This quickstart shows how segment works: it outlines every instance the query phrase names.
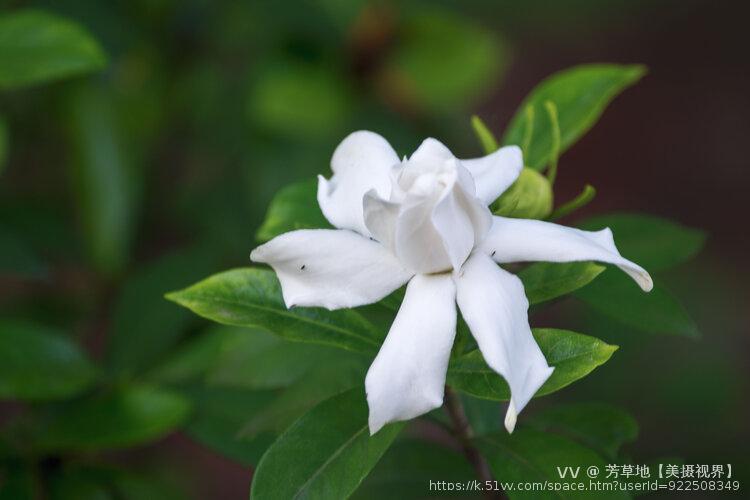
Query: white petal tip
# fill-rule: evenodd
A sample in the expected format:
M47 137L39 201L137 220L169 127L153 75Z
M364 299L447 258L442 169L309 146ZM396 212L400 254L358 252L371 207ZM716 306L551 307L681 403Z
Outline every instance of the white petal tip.
M625 268L621 268L633 279L644 292L650 292L653 288L653 281L649 273L641 268L631 269Z
M324 176L319 174L317 177L318 182L317 193L317 198L320 205L321 199L326 199L330 194L331 189L329 186L329 181ZM322 211L322 204L321 209Z
M514 407L513 403L511 402L507 411L505 418L504 425L508 433L513 433L517 420L517 414Z
M376 189L372 188L364 193L363 198L363 209L365 205L365 200L381 200L381 198L378 193Z
M640 277L642 278L639 280L639 284L643 291L648 292L650 292L653 288L653 281L651 277L648 273L644 273L646 274Z
M253 249L250 254L250 260L253 262L259 263L263 263L264 262L263 258L263 254L262 247L258 247L254 249Z
M379 430L381 430L384 425L384 422L380 422L375 420L371 417L368 422L369 431L370 435L371 436L375 435Z
M523 153L521 148L517 145L509 145L502 148L501 149L507 152L506 154L512 155L517 157L522 162Z
M497 158L504 160L506 168L510 168L519 173L523 168L524 164L523 159L523 153L520 147L515 145L501 147L495 154L498 155Z
M293 298L287 297L283 292L283 288L282 291L282 297L285 305L287 309L290 309L296 306L295 300Z
M508 433L513 433L516 423L516 416L514 415L507 414L505 420L504 424L506 429Z

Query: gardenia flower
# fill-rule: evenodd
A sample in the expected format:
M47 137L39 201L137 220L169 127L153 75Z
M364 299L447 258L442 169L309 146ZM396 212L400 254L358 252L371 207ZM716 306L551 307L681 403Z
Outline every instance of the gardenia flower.
M523 166L521 149L511 145L479 159L459 160L438 140L427 138L411 156L401 161L387 141L373 132L357 131L346 137L333 154L331 165L334 175L328 180L319 175L318 202L326 219L338 229L295 230L281 235L252 251L251 260L271 265L279 277L286 306L323 307L332 310L375 303L408 282L405 297L386 338L365 379L371 435L390 422L415 418L442 405L446 374L456 330L457 304L487 364L507 381L512 393L505 419L506 430L512 432L518 414L553 372L532 336L528 320L528 303L521 280L496 264L536 261L563 262L594 260L619 266L647 292L653 284L646 270L620 256L609 229L590 232L541 221L492 216L488 206L516 180Z

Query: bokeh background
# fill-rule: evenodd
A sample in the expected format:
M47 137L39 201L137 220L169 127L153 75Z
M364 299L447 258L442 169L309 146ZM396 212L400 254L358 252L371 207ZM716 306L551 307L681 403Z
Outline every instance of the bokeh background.
M29 320L62 330L81 342L89 354L123 376L150 368L207 325L160 296L219 270L245 265L269 201L281 186L327 172L331 152L347 132L364 127L385 135L400 154L409 154L425 136L436 136L463 157L481 154L468 119L477 113L499 136L525 95L543 78L560 69L587 62L644 63L650 71L643 80L614 100L597 125L562 158L555 195L558 200L572 199L586 182L597 187L598 198L566 223L594 214L620 209L656 214L708 232L707 246L700 257L663 277L695 320L700 338L649 335L585 314L573 304L561 303L531 324L575 328L621 346L610 362L586 379L538 403L541 407L554 401L610 401L628 409L639 421L640 437L626 449L634 457L677 456L691 463L731 463L747 479L749 341L747 316L750 239L747 235L747 193L750 181L750 67L741 2L624 0L408 2L319 0L283 2L141 0L125 2L60 0L45 2L1 1L2 9L37 6L82 23L100 42L110 58L105 71L30 89L0 93L0 108L8 133L7 157L0 179L0 317ZM159 470L165 481L192 498L244 498L251 478L248 467L208 449L182 432L130 451L114 453L108 458L135 470ZM25 419L26 405L5 401L0 407L5 424ZM145 355L127 346L148 344ZM57 457L44 467L55 469Z

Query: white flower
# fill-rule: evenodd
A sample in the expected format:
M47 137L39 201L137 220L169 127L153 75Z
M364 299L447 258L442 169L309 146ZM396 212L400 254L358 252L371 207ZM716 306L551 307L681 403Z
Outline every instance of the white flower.
M386 140L373 132L361 131L350 134L335 150L331 164L334 175L329 181L319 176L318 201L326 218L338 229L298 230L281 235L251 252L251 260L271 265L279 277L286 306L316 306L335 309L375 303L408 282L405 298L385 340L365 379L371 434L389 422L414 418L442 405L446 373L456 330L456 302L488 365L506 379L512 394L504 425L511 433L519 413L552 372L532 335L527 316L528 304L521 281L495 263L539 261L561 262L594 260L617 265L648 292L653 286L647 271L620 256L609 228L593 233L542 221L493 217L487 206L515 181L523 166L521 150L511 145L482 158L461 161L436 139L426 139L410 158L401 161Z

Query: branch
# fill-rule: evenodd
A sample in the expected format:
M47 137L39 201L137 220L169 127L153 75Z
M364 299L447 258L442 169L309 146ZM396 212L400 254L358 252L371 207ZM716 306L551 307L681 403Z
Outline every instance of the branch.
M478 450L472 441L474 436L474 432L466 416L460 397L450 387L446 386L445 389L444 406L450 418L453 425L453 431L461 446L464 454L475 470L484 487L487 481L495 482L487 463ZM499 498L499 492L485 490L485 494L486 498L491 499Z

